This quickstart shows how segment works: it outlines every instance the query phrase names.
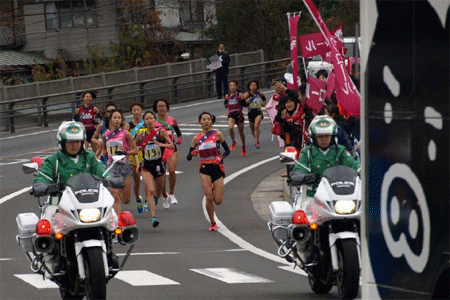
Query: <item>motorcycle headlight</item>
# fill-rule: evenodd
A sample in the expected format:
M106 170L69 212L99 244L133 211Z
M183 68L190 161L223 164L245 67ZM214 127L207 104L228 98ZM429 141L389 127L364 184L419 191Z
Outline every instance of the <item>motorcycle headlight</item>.
M87 223L99 221L101 217L101 213L99 209L97 208L89 208L87 209L82 209L79 213L79 217L82 222Z
M347 214L354 213L356 209L356 205L354 201L352 200L339 200L335 202L334 206L336 213L341 214Z

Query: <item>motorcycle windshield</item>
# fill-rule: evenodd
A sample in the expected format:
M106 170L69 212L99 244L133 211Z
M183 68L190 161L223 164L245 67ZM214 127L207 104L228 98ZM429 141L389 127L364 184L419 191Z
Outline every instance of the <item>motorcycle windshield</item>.
M353 194L354 192L356 179L358 175L358 172L351 168L346 166L336 166L328 169L323 172L323 177L326 178L333 190L336 195L346 195Z
M99 188L101 181L99 178L89 173L81 173L71 178L67 182L67 186L71 188L72 191L80 203L90 203L98 201L99 193Z

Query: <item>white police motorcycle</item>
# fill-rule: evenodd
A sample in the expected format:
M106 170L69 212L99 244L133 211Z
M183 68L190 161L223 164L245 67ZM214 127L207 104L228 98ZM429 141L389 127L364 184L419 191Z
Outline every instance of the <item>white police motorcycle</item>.
M38 187L34 187L31 193L37 198L41 213L40 217L33 213L21 213L16 218L19 233L16 237L18 243L21 247L31 264L31 270L35 273L41 274L58 285L63 299L106 299L106 284L112 278L123 268L139 236L139 231L131 212L124 211L117 216L113 208L114 199L108 190L108 186L118 188L123 187L123 179L115 177L105 179L101 179L89 173L81 173L67 180L66 186L60 183L52 184L45 184ZM115 242L130 246L126 255L120 264L118 258L113 252L113 246ZM25 174L39 172L37 162L22 165ZM125 156L113 156L114 164ZM58 195L62 195L57 205ZM52 205L53 200L56 205Z
M345 166L336 166L328 169L323 173L321 178L315 174L291 171L287 181L291 189L293 205L286 201L276 201L271 203L270 210L272 221L267 224L278 247L278 255L304 270L308 275L310 287L316 294L327 294L335 284L342 299L349 299L356 298L359 290L360 264L360 220L362 208L361 199L361 180L357 171ZM307 187L320 179L314 199L309 205L305 205ZM300 162L295 160L295 153L280 153L280 161L293 165Z

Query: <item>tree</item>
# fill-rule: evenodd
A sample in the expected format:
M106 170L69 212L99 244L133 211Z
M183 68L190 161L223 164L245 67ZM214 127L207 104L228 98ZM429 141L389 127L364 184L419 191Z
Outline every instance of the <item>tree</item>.
M267 60L289 57L289 31L286 13L302 11L298 29L298 35L311 33L319 31L302 1L296 0L228 0L217 4L217 25L210 24L211 28L206 32L213 40L225 43L229 52L245 52L263 49ZM332 30L339 25L343 24L344 35L354 35L354 24L359 21L359 0L314 0L315 4L328 27Z

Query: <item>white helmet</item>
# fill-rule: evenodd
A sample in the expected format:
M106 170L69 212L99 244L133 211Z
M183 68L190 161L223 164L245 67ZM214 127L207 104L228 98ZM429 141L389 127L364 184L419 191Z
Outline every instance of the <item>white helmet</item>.
M56 136L58 143L59 146L61 150L65 151L65 142L68 141L84 141L86 138L86 131L84 126L82 123L74 121L64 121L59 127L57 131Z
M323 135L330 135L335 136L337 133L337 125L335 121L332 117L325 115L318 115L312 120L310 125L309 128L309 134L312 138L316 136Z

